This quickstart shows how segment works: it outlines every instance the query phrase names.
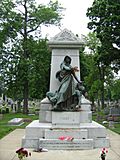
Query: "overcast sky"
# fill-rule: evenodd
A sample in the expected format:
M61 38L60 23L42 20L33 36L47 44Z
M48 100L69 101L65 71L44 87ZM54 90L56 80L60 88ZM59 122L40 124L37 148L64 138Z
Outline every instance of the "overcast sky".
M58 0L66 10L64 12L64 17L62 21L61 20L62 25L61 29L67 28L67 29L72 31L75 34L79 34L77 35L81 36L81 34L86 35L88 34L90 30L87 29L87 24L89 20L88 17L86 17L87 8L92 6L92 4L94 0ZM43 37L47 35L48 38L54 37L56 34L60 32L60 29L57 27L42 27L42 32ZM49 0L37 0L41 3L43 3L45 4L49 2Z
M62 21L61 20L62 25L61 29L67 28L67 29L72 31L74 34L78 34L80 38L81 34L86 35L91 31L87 28L87 23L89 22L89 18L87 17L86 16L87 9L92 6L92 4L94 0L58 0L66 10L64 12L64 17ZM58 27L53 27L53 26L51 27L43 27L42 29L43 37L47 36L50 40L51 37L53 37L61 31ZM40 3L44 3L46 4L50 1L48 0L36 0L39 1ZM115 76L119 76L120 74L120 70L118 75Z

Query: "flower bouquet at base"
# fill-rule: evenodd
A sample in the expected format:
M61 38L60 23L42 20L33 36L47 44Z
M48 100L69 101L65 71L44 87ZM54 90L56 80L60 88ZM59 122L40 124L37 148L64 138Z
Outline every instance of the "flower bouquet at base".
M31 153L26 150L27 149L21 148L17 150L16 151L16 152L18 155L19 160L24 160L25 157L31 156Z
M106 159L106 155L108 152L108 150L106 148L102 148L101 153L100 151L100 156L101 160L105 160Z

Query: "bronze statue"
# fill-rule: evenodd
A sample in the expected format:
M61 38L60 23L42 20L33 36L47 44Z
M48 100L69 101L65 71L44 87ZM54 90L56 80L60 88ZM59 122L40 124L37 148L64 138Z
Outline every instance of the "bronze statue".
M71 57L67 56L65 56L64 60L60 65L60 72L59 70L56 74L56 78L60 81L60 85L58 89L55 93L49 92L46 93L46 95L51 102L53 106L53 110L66 111L71 111L79 109L81 104L81 99L82 91L84 91L84 87L82 86L82 82L78 80L77 76L76 76L75 72L79 72L78 67L72 67L71 64ZM75 83L74 78L77 82L77 86Z

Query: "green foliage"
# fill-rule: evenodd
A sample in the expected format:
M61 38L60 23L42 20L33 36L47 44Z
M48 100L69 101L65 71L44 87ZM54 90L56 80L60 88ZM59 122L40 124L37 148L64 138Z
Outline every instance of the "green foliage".
M112 81L113 81L113 77L114 77L112 72L111 67L110 65L107 65L100 61L100 55L98 49L100 46L101 48L101 44L98 38L97 37L95 32L91 33L89 33L88 36L84 37L84 38L86 42L86 46L87 46L89 50L89 54L84 54L84 57L87 70L87 73L84 78L85 84L86 85L90 100L91 100L94 105L94 103L95 100L100 100L102 102L102 106L104 106L104 99L107 99L107 93L106 95L107 89L104 85L105 83L107 87L108 86L111 85Z
M1 25L0 30L0 40L1 54L0 58L1 70L1 76L4 80L4 90L7 89L7 94L15 99L24 99L24 108L25 108L24 112L27 113L28 107L28 101L27 103L29 97L40 98L44 95L46 90L46 86L49 74L48 71L48 66L50 62L50 56L48 56L48 50L46 45L46 41L40 40L39 42L40 36L40 30L42 25L60 25L60 21L62 17L62 12L63 8L59 5L58 1L54 2L50 1L49 5L38 4L33 0L19 0L13 1L7 0L3 0L0 4L1 9L0 14L1 15L0 22ZM46 85L43 88L42 85Z
M94 55L90 54L85 56L87 57L86 58L88 63L87 62L88 66L88 75L86 75L84 79L85 79L85 82L88 92L91 102L94 98L94 100L98 98L97 96L99 92L100 89L101 91L101 82L99 78L99 71L97 66L94 60Z
M94 102L95 99L99 97L95 97L97 96L100 89L101 83L100 79L99 78L100 76L99 75L98 62L97 64L96 60L98 57L97 47L100 46L100 42L96 36L96 34L94 33L89 33L88 36L84 36L85 42L86 42L86 46L87 46L90 52L89 54L84 54L85 64L86 62L87 73L85 77L84 76L85 85L86 85L90 100Z
M48 89L49 81L49 76L50 66L51 56L50 52L46 43L46 40L39 40L38 42L32 41L33 45L32 46L30 42L31 47L28 48L31 50L30 62L29 69L29 81L30 97L33 98L41 99L46 96L45 95ZM33 46L35 47L32 47Z
M86 60L85 54L83 50L85 49L83 48L81 48L80 52L79 50L80 54L80 71L81 77L81 81L84 81L84 77L88 74L88 68Z
M9 82L11 83L7 83L8 88L7 93L8 96L18 100L22 100L23 98L22 92L23 88L23 83L25 78L29 79L28 80L29 90L29 98L33 98L42 99L45 95L45 94L48 89L49 77L50 59L51 55L47 45L46 40L43 40L35 41L31 38L30 40L29 38L28 44L29 60L25 61L27 60L20 59L19 63L15 67L13 70L14 73L15 71L16 76L17 77ZM26 76L25 72L26 72L25 68L27 62L27 77L24 76ZM13 74L12 71L11 74Z
M99 48L101 46L101 42L100 41L97 37L96 32L89 32L87 36L84 36L84 38L86 42L86 46L88 46L90 50L91 54L97 54L98 50L98 46Z
M119 100L120 98L120 79L116 79L118 80L114 80L112 84L109 88L111 92L111 99L114 100Z
M120 46L120 24L120 4L118 0L94 0L92 7L88 8L87 15L89 17L90 21L88 24L88 28L92 30L97 33L97 37L100 39L101 45L98 50L100 55L99 59L104 62L104 64L108 65L112 63L115 64L114 67L113 67L116 72L118 72L120 65L120 50L119 52Z

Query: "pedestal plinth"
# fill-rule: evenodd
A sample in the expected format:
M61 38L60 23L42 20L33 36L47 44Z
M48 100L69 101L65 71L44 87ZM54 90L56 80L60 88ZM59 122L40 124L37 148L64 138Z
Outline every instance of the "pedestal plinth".
M26 127L25 133L25 137L23 137L22 142L22 147L31 148L39 148L43 147L52 150L62 149L71 150L88 149L105 147L109 147L109 139L107 136L106 128L103 126L93 121L92 120L92 114L90 104L84 99L82 100L81 111L73 112L59 112L51 111L51 104L47 98L46 98L41 102L39 120L34 121ZM58 138L62 136L67 137L72 137L75 139L71 142L72 141L62 141Z

